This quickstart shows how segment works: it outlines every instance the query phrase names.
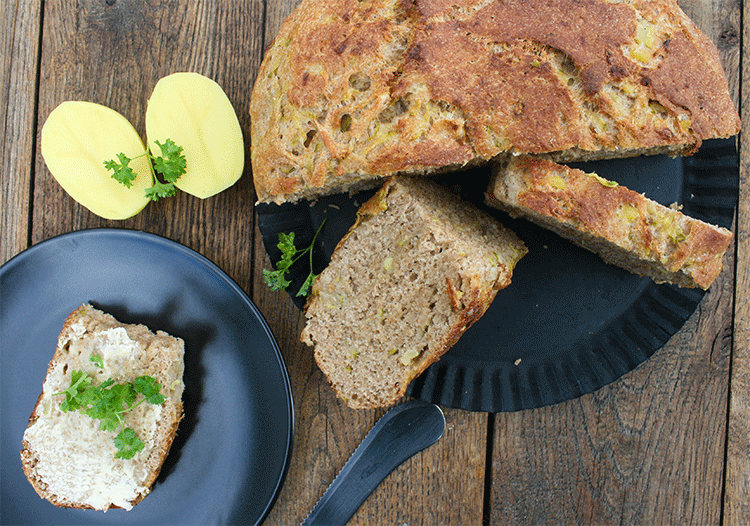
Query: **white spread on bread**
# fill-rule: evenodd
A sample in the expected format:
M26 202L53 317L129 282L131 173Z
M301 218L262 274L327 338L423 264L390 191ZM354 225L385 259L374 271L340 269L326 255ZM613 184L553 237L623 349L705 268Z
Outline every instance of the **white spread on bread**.
M43 391L24 436L24 468L38 493L58 505L105 510L111 507L130 509L148 493L169 446L163 442L170 433L159 426L175 427L181 413L182 377L184 365L182 359L184 349L182 341L163 332L151 333L145 326L123 325L113 318L87 305L70 315L58 343L58 349L50 365L43 387ZM70 387L72 372L80 369L93 378L92 385L98 385L110 378L116 383L132 382L137 376L148 375L157 379L167 400L163 406L143 403L124 414L121 428L116 431L100 430L100 421L78 411L63 412L60 407L65 395L52 396ZM125 427L132 428L145 447L130 459L118 459L114 437ZM101 357L101 366L90 359L92 355ZM173 427L169 442L174 435Z
M132 509L131 501L148 489L139 484L144 478L145 461L153 446L153 438L162 407L150 404L143 404L123 416L124 426L131 427L147 446L130 460L115 458L117 451L113 441L116 432L99 430L99 422L80 412L63 412L59 407L65 396L50 396L65 389L70 385L72 371L81 370L93 377L96 385L110 378L119 381L133 377L133 371L143 370L143 365L137 359L138 343L131 339L123 327L114 327L93 335L84 347L79 338L70 342L70 359L66 364L56 363L44 384L44 409L40 417L26 432L24 438L33 443L40 459L36 467L38 474L47 482L49 491L56 494L67 494L70 499L87 504L97 509L106 508L108 503L127 509ZM81 322L72 325L73 333L80 338L86 330ZM103 369L90 362L90 354L100 355L104 365ZM97 450L98 464L91 464L90 453Z

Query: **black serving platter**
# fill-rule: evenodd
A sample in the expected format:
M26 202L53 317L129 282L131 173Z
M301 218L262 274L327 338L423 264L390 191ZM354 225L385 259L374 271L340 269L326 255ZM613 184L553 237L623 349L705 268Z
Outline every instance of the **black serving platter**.
M28 249L0 267L0 432L2 467L0 471L0 524L258 524L263 520L277 496L286 474L291 452L293 429L292 395L284 361L266 322L246 294L218 267L199 254L172 241L143 232L105 229L74 232L47 240ZM23 433L37 398L60 331L68 314L87 301L126 323L142 323L153 330L162 329L185 340L184 414L175 440L152 492L130 511L113 509L106 512L58 508L39 497L25 478L19 457Z
M449 407L478 411L500 412L534 408L569 400L607 385L649 358L677 332L694 311L704 291L660 285L605 263L598 257L529 222L483 206L489 169L485 168L441 176L439 180L488 211L518 234L530 250L517 266L510 286L500 292L484 317L468 330L454 347L409 386L409 395ZM653 156L574 164L577 168L593 171L664 204L681 203L686 214L720 226L731 227L738 193L738 158L734 139L706 141L695 156L676 158ZM341 194L309 202L282 205L262 204L257 206L264 243L271 261L279 260L278 234L294 231L300 247L309 244L322 221L327 220L315 243L315 271L324 269L336 245L356 219L356 210L374 191L355 195ZM297 291L308 271L303 263L292 268L292 294ZM301 309L304 299L292 296Z

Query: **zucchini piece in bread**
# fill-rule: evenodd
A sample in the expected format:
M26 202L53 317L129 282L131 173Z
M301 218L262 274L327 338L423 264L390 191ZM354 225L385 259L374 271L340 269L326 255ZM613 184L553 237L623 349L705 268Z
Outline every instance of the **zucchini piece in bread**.
M607 262L639 275L651 277L657 283L671 283L682 287L707 289L720 273L723 257L731 241L732 232L689 217L677 210L657 203L636 192L600 177L543 159L520 156L511 160L506 166L497 168L487 194L487 204L507 211L514 216L522 216L597 254Z
M60 334L56 351L49 365L42 392L32 413L24 435L21 456L24 472L38 494L56 506L105 510L112 508L130 509L148 494L169 451L182 415L182 404L184 360L184 341L161 331L154 333L144 326L122 324L113 317L86 304L69 315ZM70 388L73 371L82 371L93 379L91 385L99 385L111 378L117 384L129 383L141 376L150 376L162 385L160 391L165 398L163 404L142 403L122 416L122 427L132 429L145 446L130 459L116 458L118 451L114 438L119 432L101 430L99 421L79 411L62 411L61 404L67 397L55 394Z
M466 329L483 316L499 289L509 286L515 265L528 251L515 235L490 216L429 179L395 177L388 180L382 189L360 208L356 222L336 248L328 266L315 280L306 311L307 323L302 333L302 341L314 347L315 360L328 379L337 395L353 408L369 408L391 405L404 394L409 383L455 344Z

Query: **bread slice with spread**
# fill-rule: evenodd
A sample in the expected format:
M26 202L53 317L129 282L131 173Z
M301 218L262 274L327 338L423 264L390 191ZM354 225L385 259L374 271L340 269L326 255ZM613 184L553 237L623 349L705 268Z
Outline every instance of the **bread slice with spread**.
M102 510L113 508L131 509L149 493L169 451L182 415L184 342L161 331L154 333L144 326L123 324L111 316L86 304L69 315L60 334L56 350L48 368L43 387L24 434L21 458L25 474L38 494L56 506ZM102 430L102 422L79 410L64 410L66 400L73 407L76 401L64 393L80 393L84 387L102 387L104 394L96 399L100 404L107 404L110 396L126 392L130 388L118 387L139 382L139 377L154 386L163 397L163 403L139 402L145 395L130 391L136 398L122 395L135 408L121 414L122 422L116 430ZM124 454L124 446L115 439L129 428L143 445L139 451L135 439L124 440L132 449Z
M391 174L424 174L476 164L510 154L552 154L559 160L589 160L659 153L693 153L705 139L735 135L741 125L716 48L673 0L462 0L458 1L430 0L303 0L282 26L261 64L252 95L252 168L258 201L279 203L375 186Z
M507 211L514 216L522 216L600 255L605 261L640 275L649 276L658 283L672 283L683 287L708 289L722 269L722 259L731 242L732 234L729 230L688 217L677 209L659 204L634 191L590 173L542 159L521 156L513 159L506 166L496 169L487 194L487 204Z
M409 382L442 356L474 322L484 314L499 290L509 285L515 265L528 251L519 239L490 216L428 179L398 177L389 179L381 189L360 208L356 222L335 249L328 267L315 280L305 311L307 321L301 336L302 341L314 347L315 360L340 398L353 408L370 408L390 405L405 393Z

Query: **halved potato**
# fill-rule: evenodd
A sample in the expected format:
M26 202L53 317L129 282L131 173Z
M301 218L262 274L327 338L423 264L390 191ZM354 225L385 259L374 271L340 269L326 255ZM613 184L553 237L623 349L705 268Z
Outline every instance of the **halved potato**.
M242 132L234 109L221 87L211 79L196 73L176 73L159 79L148 102L146 114L146 130L149 146L154 156L162 155L155 141L163 142L169 139L182 148L186 161L186 172L176 181L175 186L185 192L200 198L206 198L216 194L231 186L241 177L244 166L244 145Z
M136 130L124 116L109 108L95 103L79 101L65 101L50 113L41 131L41 152L46 164L54 178L72 198L95 214L104 218L119 220L128 218L140 212L150 200L145 197L145 189L153 185L153 174L151 162L145 154L146 150ZM120 152L132 159L129 165L137 175L130 189L111 177L112 172L104 168L104 161L115 159Z

